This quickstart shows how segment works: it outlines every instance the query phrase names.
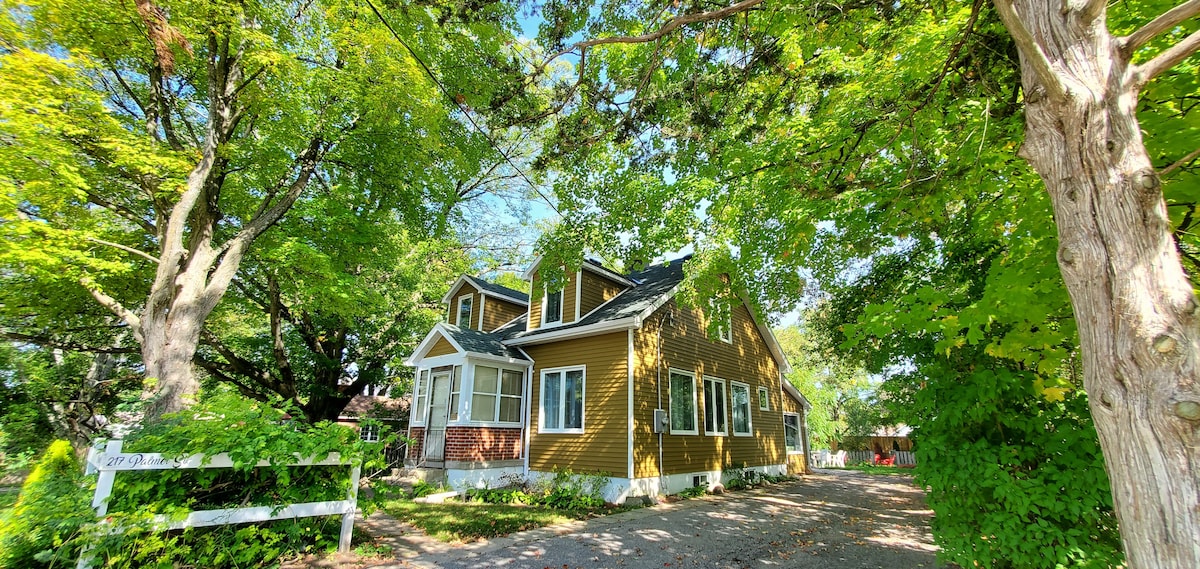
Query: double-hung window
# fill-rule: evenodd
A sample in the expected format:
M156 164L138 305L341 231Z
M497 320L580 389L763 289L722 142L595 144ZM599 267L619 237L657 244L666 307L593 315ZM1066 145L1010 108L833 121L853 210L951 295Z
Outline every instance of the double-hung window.
M563 291L559 290L551 293L547 293L543 313L543 323L549 324L552 323L557 323L562 321L563 302Z
M711 377L704 377L704 403L705 435L726 435L726 409L725 380Z
M541 374L541 392L540 425L539 432L558 433L583 433L583 422L585 378L585 371L583 367L544 369Z
M752 429L750 395L750 388L747 384L735 382L731 382L730 386L732 403L731 406L733 430L734 435L744 436L748 436L752 435Z
M714 301L710 301L707 312L716 323L716 330L718 339L727 343L732 343L732 310L725 304Z
M372 424L365 424L360 427L360 439L367 442L378 442L380 439L380 426Z
M797 414L785 413L783 417L785 429L785 445L787 452L800 452L800 438L799 417Z
M698 433L696 418L696 401L695 378L694 374L674 369L671 369L669 375L670 434L694 435Z
M414 402L412 410L411 421L414 424L424 424L428 408L428 402L429 370L420 370L414 389Z
M523 387L523 372L476 365L474 373L474 384L471 403L471 420L477 422L490 422L519 423L521 419L521 402Z
M448 412L448 421L459 421L459 407L461 397L462 381L462 375L461 366L456 366L451 382L450 394Z
M467 295L459 297L457 318L456 325L461 328L466 329L471 329L471 318L473 301L473 297L470 295Z

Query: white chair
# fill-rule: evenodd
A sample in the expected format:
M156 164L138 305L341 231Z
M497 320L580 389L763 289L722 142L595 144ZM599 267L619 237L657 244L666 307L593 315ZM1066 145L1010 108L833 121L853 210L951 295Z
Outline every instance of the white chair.
M830 458L830 465L844 468L847 456L847 452L843 450L839 451Z
M831 459L830 451L826 450L818 450L815 454L815 467L820 468L824 468L828 466Z

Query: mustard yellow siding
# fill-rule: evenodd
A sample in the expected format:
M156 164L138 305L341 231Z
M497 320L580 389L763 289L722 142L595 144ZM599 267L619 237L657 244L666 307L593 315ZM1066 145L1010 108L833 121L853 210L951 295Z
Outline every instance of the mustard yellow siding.
M580 313L581 317L615 296L623 290L619 285L585 270L582 274L582 282L580 292Z
M465 281L454 289L450 295L451 299L448 306L448 313L447 322L463 328L478 329L481 306L481 297L476 288ZM470 324L461 323L457 322L458 316L458 308L459 298L469 295L472 299Z
M535 362L531 402L531 429L529 461L531 470L550 471L557 466L584 472L605 472L617 477L625 477L627 472L628 446L628 373L627 369L628 337L626 330L614 333L540 345L522 346ZM584 434L562 434L540 433L541 391L541 374L543 369L585 365L584 386Z
M563 289L563 313L562 323L575 322L576 292L576 284L578 277L578 273L569 273ZM528 324L528 329L532 330L541 327L542 312L545 296L544 291L535 289L530 296L530 300ZM534 282L538 282L538 275L535 271Z
M700 435L663 435L663 470L665 474L720 470L733 466L757 466L786 463L779 368L745 306L740 303L732 308L732 344L708 338L702 314L699 310L681 308L672 300L647 321L646 325L635 333L635 393L634 477L658 476L657 436L650 431L654 408L669 409L668 368L681 369L695 374L696 423ZM703 376L711 376L725 380L726 436L704 436ZM735 436L732 431L731 394L732 382L748 384L750 391L751 429L753 436ZM661 330L663 339L661 363L657 361L656 344L661 314L668 309L674 311L673 322L668 322ZM770 411L759 410L757 395L760 385L768 388ZM658 385L661 376L661 404Z
M568 275L567 283L564 287L563 294L563 323L568 323L576 321L576 308L578 301L577 294L577 286L579 274L576 272Z
M484 331L492 331L525 313L526 308L523 306L488 296L484 302L484 312L483 316L484 324Z
M444 355L457 353L458 351L443 337L439 337L425 357L434 357Z
M782 410L787 413L800 414L802 413L802 407L798 401L785 391L784 390L782 397L783 405Z

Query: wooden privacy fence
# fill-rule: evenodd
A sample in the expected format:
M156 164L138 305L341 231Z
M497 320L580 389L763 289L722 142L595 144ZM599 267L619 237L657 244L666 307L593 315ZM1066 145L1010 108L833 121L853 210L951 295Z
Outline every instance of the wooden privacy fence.
M349 552L354 519L361 468L360 464L344 462L339 453L330 453L324 459L305 458L297 455L295 460L285 466L345 466L351 469L350 486L346 500L192 511L182 518L165 515L154 516L155 529L159 531L182 529L192 527L202 527L332 515L342 515L342 523L339 542L339 552ZM123 440L109 440L102 451L97 446L90 449L86 465L87 473L100 472L92 505L99 520L107 515L108 504L117 472L132 471L225 468L231 468L235 465L226 453L207 456L198 454L177 458L167 457L159 453L121 453ZM91 567L92 555L85 550L78 561L78 569ZM272 466L268 460L257 462L257 467Z

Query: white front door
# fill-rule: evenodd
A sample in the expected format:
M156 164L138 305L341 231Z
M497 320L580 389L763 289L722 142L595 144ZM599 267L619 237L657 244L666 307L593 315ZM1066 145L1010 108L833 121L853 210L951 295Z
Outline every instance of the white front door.
M426 461L443 461L444 453L446 438L446 427L448 419L448 408L451 376L449 372L441 372L433 375L431 379L429 414L425 436L424 449L424 457Z

